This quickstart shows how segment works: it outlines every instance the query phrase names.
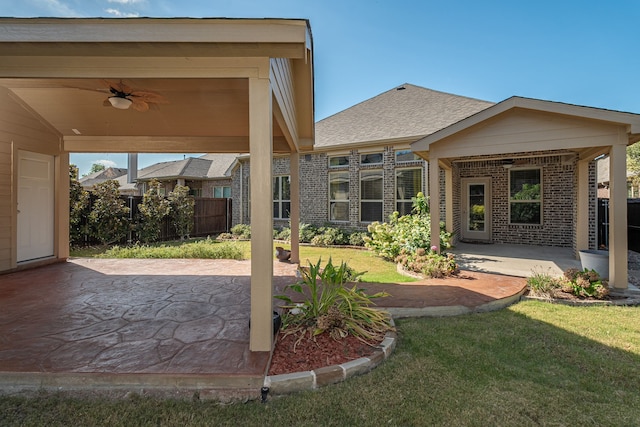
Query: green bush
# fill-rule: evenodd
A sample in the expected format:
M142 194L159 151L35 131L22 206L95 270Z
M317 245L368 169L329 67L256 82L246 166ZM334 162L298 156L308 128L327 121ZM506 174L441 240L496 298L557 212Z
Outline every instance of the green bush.
M291 229L288 227L286 227L281 230L276 232L276 236L275 237L277 240L290 241L291 237Z
M142 202L138 206L139 213L138 234L141 241L146 242L153 242L158 240L160 236L163 222L165 217L169 215L171 211L171 206L169 201L160 194L160 183L154 179L150 181L148 190L144 193Z
M89 222L85 220L88 216L90 212L89 207L90 197L88 192L83 188L78 179L78 168L74 165L70 165L69 169L70 179L70 198L69 202L70 226L70 244L78 244L83 243L85 236L90 234Z
M368 233L364 232L354 232L349 235L349 244L353 246L364 246L365 242L365 237L368 237Z
M579 297L590 297L598 299L603 299L608 296L609 291L607 286L607 282L601 279L598 273L594 270L585 269L581 270L573 268L564 271L564 277L566 280L563 290L568 291Z
M189 237L194 223L194 208L195 202L193 197L189 195L189 187L178 185L169 193L168 198L171 208L171 214L172 222L177 233L181 240Z
M550 273L537 270L533 270L531 276L527 278L527 284L530 294L538 297L549 298L554 298L556 294L562 287L562 280L551 275Z
M302 280L286 288L304 297L304 302L297 303L288 295L275 296L285 302L282 329L285 335L300 334L302 339L307 333L312 336L327 332L335 339L343 338L350 334L366 342L379 342L391 328L389 312L373 309L373 299L389 295L383 292L368 296L363 290L355 287L350 288L343 286L353 278L353 272L343 261L339 267L334 266L330 258L325 266L321 269L321 259L315 264L309 263L309 267L300 269Z
M457 274L459 270L453 254L440 254L432 250L428 251L422 248L420 248L413 252L403 249L396 260L406 270L418 273L431 278L441 278Z
M251 235L251 226L246 224L238 224L234 226L233 226L230 230L233 235L240 239L250 239Z
M305 243L310 243L312 239L316 236L318 232L317 228L309 224L304 223L300 223L299 228L299 236L300 242Z
M427 207L427 199L422 193L418 193L417 197L413 199L413 214L401 216L395 211L389 218L389 223L374 222L368 226L370 236L364 238L366 247L371 249L380 256L389 260L395 260L404 249L408 253L414 252L419 249L429 249L431 245L430 226L430 218ZM440 245L441 249L451 248L451 233L446 231L444 223L440 223Z
M119 198L119 183L114 180L108 180L94 186L94 192L96 199L89 215L89 221L94 235L102 244L110 244L121 240L126 237L130 229L129 214L130 210L126 205L124 201Z

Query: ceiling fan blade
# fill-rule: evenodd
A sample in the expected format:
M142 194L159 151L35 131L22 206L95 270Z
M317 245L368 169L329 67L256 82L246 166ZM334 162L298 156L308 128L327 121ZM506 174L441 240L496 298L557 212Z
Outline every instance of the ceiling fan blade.
M168 100L163 96L157 93L149 91L134 91L131 96L142 100L147 103L164 104L169 104Z
M103 101L103 106L106 107L110 107L112 106L108 98Z
M134 97L135 98L131 98L132 102L132 105L135 110L141 112L145 112L149 110L149 104L142 100Z

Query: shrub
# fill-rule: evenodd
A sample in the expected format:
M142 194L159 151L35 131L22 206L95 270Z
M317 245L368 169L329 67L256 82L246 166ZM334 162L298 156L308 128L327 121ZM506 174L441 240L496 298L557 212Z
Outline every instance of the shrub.
M90 234L89 224L86 220L89 214L89 193L83 188L78 179L78 168L71 164L69 168L70 178L70 199L69 204L70 212L70 244L78 244L83 242L84 237Z
M243 239L250 239L251 235L251 229L250 225L244 224L237 224L230 229L231 233L238 238Z
M140 240L144 242L153 242L159 239L164 218L170 214L171 210L171 206L169 200L165 199L160 193L160 183L154 179L149 184L148 190L144 193L142 202L138 206L139 214L139 222L138 227Z
M427 199L422 193L418 193L417 197L413 199L413 214L400 217L398 212L394 212L389 218L389 223L374 222L367 227L371 237L365 237L365 246L371 249L384 259L395 260L400 254L404 249L409 253L414 252L418 249L429 249L431 244L430 227L430 217L428 213L428 206ZM440 223L440 245L442 249L451 248L451 233L447 232L444 223Z
M130 225L128 217L130 210L126 205L124 201L119 198L119 183L114 180L108 180L94 186L94 192L97 198L89 215L89 222L91 225L94 236L103 244L109 244L120 241L126 236L130 229Z
M234 239L234 235L230 233L220 233L216 238L216 240L232 240Z
M574 268L564 271L564 277L566 280L563 290L570 292L579 297L592 297L598 299L603 299L608 296L609 291L607 286L607 282L601 279L598 273L594 270L584 269L583 271Z
M169 193L168 198L171 208L171 212L172 222L177 233L181 241L189 237L194 223L194 198L189 195L189 187L185 186L177 185L172 192Z
M530 294L544 298L554 298L559 290L562 288L562 280L552 276L551 274L536 270L534 270L531 276L527 278L527 284Z
M440 254L432 250L428 251L422 248L420 248L413 252L404 248L396 260L401 266L407 270L422 274L426 277L435 278L441 278L457 274L459 270L453 254Z
M353 246L364 246L365 242L365 237L368 237L368 233L364 232L354 232L349 235L349 244Z
M304 223L300 223L299 228L299 238L300 242L305 243L310 243L313 238L317 235L317 228L309 224Z
M276 233L276 239L286 241L290 241L291 237L291 230L289 227L285 227L280 231Z
M287 295L280 295L276 297L285 302L283 308L287 309L283 316L282 330L286 334L300 334L301 338L307 333L313 336L328 332L335 340L349 335L353 335L366 342L381 341L386 331L391 330L389 313L372 308L373 303L372 299L389 295L383 292L368 296L363 290L356 287L348 288L344 286L347 281L351 279L353 275L346 263L342 262L339 267L334 266L330 258L325 267L321 269L321 259L315 264L309 263L309 267L300 269L302 279L295 284L286 287L305 298L302 303L295 303L292 298Z

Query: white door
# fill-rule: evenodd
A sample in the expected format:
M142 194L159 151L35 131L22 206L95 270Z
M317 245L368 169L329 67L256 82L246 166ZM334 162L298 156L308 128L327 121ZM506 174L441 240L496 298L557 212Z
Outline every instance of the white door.
M462 239L468 241L491 241L491 178L467 178L462 180L462 207L461 211L462 219L461 223L462 227L461 234Z
M21 262L54 256L54 157L36 153L20 151L18 155L18 199L17 213L17 261Z

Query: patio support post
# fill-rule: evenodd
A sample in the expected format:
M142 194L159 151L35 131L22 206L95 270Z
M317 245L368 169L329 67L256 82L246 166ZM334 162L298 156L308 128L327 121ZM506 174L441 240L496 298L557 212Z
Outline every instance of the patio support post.
M300 189L299 166L299 152L294 152L290 154L290 217L291 243L291 262L295 263L299 263L300 259L299 252L299 233L300 211Z
M251 222L251 280L250 351L272 351L273 323L272 315L273 305L273 209L272 176L273 141L272 130L272 92L269 78L249 78L249 142L251 169L250 180L251 202L250 216Z
M609 233L609 281L610 285L617 289L626 289L628 285L627 221L627 193L626 170L626 152L627 134L621 133L618 144L611 146L610 153L610 201L609 210L610 214Z
M577 260L579 257L578 250L590 249L589 246L589 174L588 174L590 159L584 159L577 162L577 201L576 224L576 253L574 254Z
M56 211L55 228L56 232L55 237L56 247L55 251L57 259L65 259L69 257L69 193L70 189L69 174L69 152L63 152L55 158L55 166L57 173L55 179L55 187L59 194L56 198Z
M440 220L440 184L439 175L440 177L439 159L430 156L429 163L429 200L431 236L431 247L436 246L439 253L440 249L440 240L439 236L440 230L439 226Z
M445 224L447 232L453 233L453 177L451 164L448 164L448 167L444 168L445 174Z

